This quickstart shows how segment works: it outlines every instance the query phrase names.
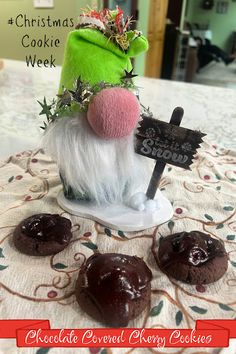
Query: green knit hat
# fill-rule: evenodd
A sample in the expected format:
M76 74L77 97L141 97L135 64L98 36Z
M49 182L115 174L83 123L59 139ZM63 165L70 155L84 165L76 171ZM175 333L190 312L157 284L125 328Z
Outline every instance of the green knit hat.
M132 65L130 59L143 52L147 51L148 47L147 39L137 31L127 31L129 17L124 22L123 15L123 11L118 7L116 11L111 11L106 9L100 12L93 11L82 15L82 24L75 30L69 33L65 50L64 60L62 70L60 84L59 93L63 92L63 87L71 90L76 79L80 77L82 81L87 82L93 85L103 81L112 84L120 84L126 69L129 73L132 69Z

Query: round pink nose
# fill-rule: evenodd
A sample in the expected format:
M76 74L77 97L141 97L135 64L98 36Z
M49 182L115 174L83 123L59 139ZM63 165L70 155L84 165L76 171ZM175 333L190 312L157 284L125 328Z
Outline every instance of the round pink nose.
M88 122L95 133L103 139L120 138L129 135L136 126L140 115L140 106L136 97L133 93L126 89L117 87L117 88L104 89L97 94L89 105L87 116Z

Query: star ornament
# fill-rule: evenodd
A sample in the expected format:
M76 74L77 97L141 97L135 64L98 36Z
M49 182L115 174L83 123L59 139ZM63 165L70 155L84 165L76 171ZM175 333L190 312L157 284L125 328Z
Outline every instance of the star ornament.
M46 101L46 98L44 97L43 103L39 101L38 102L42 108L42 111L38 114L41 115L46 115L48 118L51 114L52 105L48 105Z
M137 74L133 74L133 70L135 69L133 69L130 71L125 70L125 76L122 77L123 80L132 80L132 78L139 76Z
M71 104L71 97L70 93L66 88L63 93L59 95L57 95L59 99L59 106L60 108L64 106L70 106Z
M75 90L69 90L69 94L70 92L74 100L80 103L82 102L83 85L83 81L82 83L80 76L76 81L75 86Z
M76 90L69 90L69 92L72 96L73 100L74 101L82 105L85 103L92 94L92 92L89 87L86 86L86 84L82 82L80 77L76 80L75 89Z

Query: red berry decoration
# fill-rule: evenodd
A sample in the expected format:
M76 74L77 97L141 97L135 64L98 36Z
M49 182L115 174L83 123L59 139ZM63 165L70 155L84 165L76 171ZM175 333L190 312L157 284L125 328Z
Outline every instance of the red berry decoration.
M205 175L204 178L206 180L210 180L210 176L209 175Z
M49 291L47 295L49 299L50 298L55 298L57 296L57 292L53 290L52 290L50 291Z
M204 285L198 284L200 285L196 285L196 290L201 293L207 292L206 291L206 289Z
M26 196L25 199L25 201L29 201L33 198L30 196Z

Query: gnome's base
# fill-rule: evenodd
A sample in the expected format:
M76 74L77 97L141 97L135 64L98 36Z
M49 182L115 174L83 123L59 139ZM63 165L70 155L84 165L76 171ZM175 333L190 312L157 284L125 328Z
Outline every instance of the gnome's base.
M155 211L137 211L122 204L110 205L107 207L101 206L99 207L92 202L80 201L73 201L66 199L62 190L58 195L57 199L59 206L71 214L96 221L103 225L113 229L129 232L130 231L139 231L153 227L167 222L173 215L173 209L171 203L164 197L160 191L157 192L156 198L159 202L160 208Z

